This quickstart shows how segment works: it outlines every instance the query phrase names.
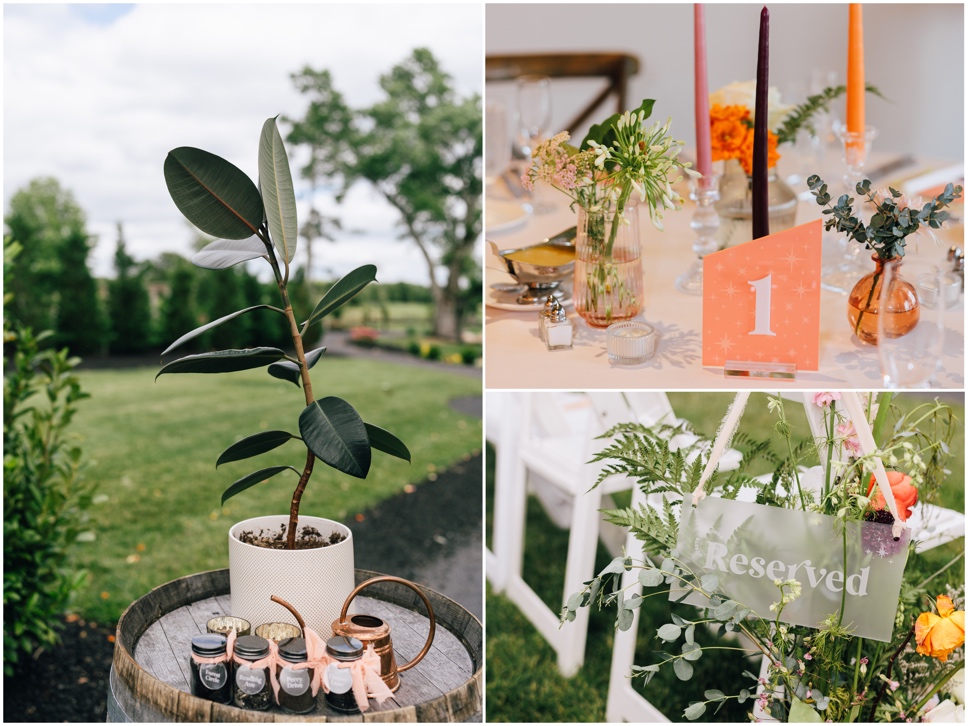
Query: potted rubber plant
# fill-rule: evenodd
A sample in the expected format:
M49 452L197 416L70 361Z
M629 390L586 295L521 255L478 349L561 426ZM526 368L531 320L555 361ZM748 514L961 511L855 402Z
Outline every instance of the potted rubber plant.
M307 624L325 634L354 586L353 542L350 530L338 522L300 515L300 503L317 460L346 474L360 479L367 477L373 449L409 461L411 455L403 442L391 433L364 421L349 402L334 396L316 397L309 372L325 352L325 347L306 351L303 344L309 330L375 280L376 266L366 264L345 275L326 292L306 318L296 317L287 288L298 235L296 203L288 157L274 117L263 124L259 145L258 187L245 173L225 159L200 149L185 146L170 151L163 166L166 183L175 205L191 223L216 239L192 257L194 265L216 271L262 257L270 267L280 294L280 307L260 303L221 317L183 335L163 351L162 358L190 340L233 319L263 308L275 312L291 336L293 353L274 347L214 351L184 356L164 365L156 376L179 373L224 373L265 367L269 375L300 387L306 404L297 418L298 434L283 430L259 431L231 445L218 456L217 465L262 455L297 439L304 445L305 457L297 466L277 465L261 468L233 482L222 494L222 502L287 470L299 475L287 515L259 517L235 524L229 531L229 563L233 615L249 620L253 625L286 618L283 610L269 600L272 594L284 598L303 614Z

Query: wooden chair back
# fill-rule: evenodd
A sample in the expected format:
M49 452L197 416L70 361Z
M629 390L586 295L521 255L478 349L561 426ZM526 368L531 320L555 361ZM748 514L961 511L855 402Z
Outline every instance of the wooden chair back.
M485 82L512 81L521 75L543 75L552 78L604 78L608 84L563 128L570 130L576 129L607 101L610 95L615 95L617 113L627 109L627 87L629 78L637 74L640 67L638 58L632 55L619 53L578 53L574 54L561 54L491 55L486 57L485 68Z

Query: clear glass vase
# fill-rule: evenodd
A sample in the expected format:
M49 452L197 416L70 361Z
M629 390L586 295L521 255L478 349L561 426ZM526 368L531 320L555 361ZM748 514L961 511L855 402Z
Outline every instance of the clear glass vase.
M920 316L920 304L915 287L898 273L904 258L897 257L884 261L876 253L871 257L875 264L875 270L861 278L848 295L847 315L853 331L861 341L874 345L878 344L878 318L882 316L881 329L887 337L897 338L909 333L918 323ZM886 295L881 290L885 277L885 268L889 264L892 268L890 289Z
M746 174L738 159L729 159L724 162L724 173L719 186L720 200L714 204L720 218L720 225L717 237L722 249L752 240L752 179ZM795 224L798 201L795 192L776 172L776 167L769 169L768 182L769 225L771 235L790 228Z
M610 203L595 211L579 208L577 228L575 272L573 296L576 311L590 326L604 328L614 322L631 319L642 309L643 280L637 207L626 207L620 212Z

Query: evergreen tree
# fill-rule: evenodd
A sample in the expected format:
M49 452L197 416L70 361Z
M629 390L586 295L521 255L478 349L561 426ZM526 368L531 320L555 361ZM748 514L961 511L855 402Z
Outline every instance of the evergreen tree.
M171 265L167 278L169 290L167 295L161 300L160 317L160 325L162 344L165 348L188 331L197 327L201 324L196 306L195 293L197 274L194 268L185 259ZM193 340L186 343L182 353L187 353L198 350L198 340Z
M205 285L210 291L207 301L206 316L209 322L254 304L243 298L241 280L238 267L219 271L209 278L211 284ZM217 350L244 348L246 329L244 320L237 319L216 327L205 335L207 346Z
M89 354L102 352L106 343L107 327L98 293L98 286L87 265L87 259L92 245L88 237L79 230L74 230L57 246L57 256L61 266L54 277L58 300L55 310L54 331L54 341L57 347L68 347L72 354Z
M149 298L142 274L135 261L127 252L121 223L118 223L118 238L115 256L115 279L109 282L108 289L109 294L110 346L111 353L130 354L144 353L150 347L151 319Z

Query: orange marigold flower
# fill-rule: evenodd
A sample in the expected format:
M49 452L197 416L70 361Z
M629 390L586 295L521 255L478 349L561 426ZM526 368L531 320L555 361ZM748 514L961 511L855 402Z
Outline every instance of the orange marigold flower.
M754 134L751 131L745 140L740 151L739 159L747 175L752 175L753 138ZM780 156L777 150L777 136L772 131L768 131L768 168L774 167Z
M739 158L741 148L748 135L752 133L749 124L749 110L744 106L723 106L715 103L710 110L711 130L711 141L712 161L726 160Z
M913 506L918 502L918 489L910 484L911 478L902 472L894 471L887 471L887 478L896 502L900 519L905 522L911 515ZM882 510L886 508L886 502L879 488L871 499L871 507L875 510ZM868 490L869 497L877 482L872 474Z
M938 614L927 612L921 614L915 624L915 637L917 644L917 652L946 662L948 655L965 642L964 621L964 611L954 611L954 606L950 598L944 595L939 595L936 599Z

